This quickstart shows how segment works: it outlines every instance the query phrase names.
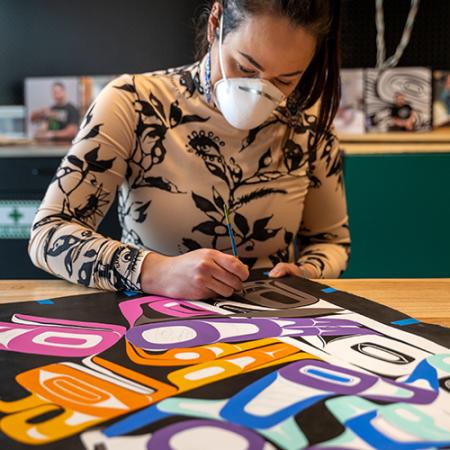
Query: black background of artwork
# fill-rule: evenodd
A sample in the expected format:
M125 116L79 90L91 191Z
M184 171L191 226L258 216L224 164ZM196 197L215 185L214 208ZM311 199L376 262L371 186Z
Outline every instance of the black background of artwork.
M57 0L1 0L0 8L0 104L23 104L22 80L27 76L102 75L149 71L186 64L193 60L193 34L195 18L205 2L201 0L80 0L72 2ZM450 2L446 0L422 0L410 44L400 62L401 66L428 66L438 69L450 69L450 26ZM343 0L342 50L344 67L373 67L376 61L375 30L375 0ZM409 8L410 0L385 0L385 7L387 56L391 55L399 41Z

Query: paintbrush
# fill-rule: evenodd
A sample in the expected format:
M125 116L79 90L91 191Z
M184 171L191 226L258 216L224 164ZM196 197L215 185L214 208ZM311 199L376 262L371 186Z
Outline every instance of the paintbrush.
M229 219L229 212L228 208L224 203L224 212L226 224L231 244L231 245L233 256L238 257L236 245L234 235Z

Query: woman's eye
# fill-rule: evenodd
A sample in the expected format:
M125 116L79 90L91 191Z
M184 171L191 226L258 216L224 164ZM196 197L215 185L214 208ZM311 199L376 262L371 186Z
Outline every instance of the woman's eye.
M240 71L246 74L255 74L255 71L250 69L248 69L244 67L240 64L238 62L238 67Z
M276 81L281 84L285 86L288 86L292 84L292 82L285 81L278 79Z

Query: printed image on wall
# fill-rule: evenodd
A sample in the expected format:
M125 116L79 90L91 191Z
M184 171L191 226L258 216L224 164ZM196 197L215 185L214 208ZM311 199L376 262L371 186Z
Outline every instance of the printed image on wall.
M25 101L27 112L27 131L29 139L34 139L38 141L64 141L69 142L75 137L78 130L80 119L79 79L75 77L49 78L42 77L37 78L27 78L25 81Z
M431 113L432 91L431 87L432 75L430 69L417 67L418 68L397 68L380 71L373 69L367 69L365 75L365 92L366 127L369 132L402 131L406 132L419 131L427 131L431 129Z
M435 127L450 127L450 71L435 71L433 75L433 92L434 90L433 99L433 123Z
M437 449L450 447L450 330L434 325L423 324L403 314L370 301L300 278L270 280L255 272L238 295L206 301L191 301L132 293L103 293L56 299L0 305L0 445L1 449L104 450L205 450L392 449Z
M364 109L364 103L363 99L364 91L364 73L363 69L341 69L341 79L342 93L340 105L336 115L334 124L338 133L362 134L365 130Z

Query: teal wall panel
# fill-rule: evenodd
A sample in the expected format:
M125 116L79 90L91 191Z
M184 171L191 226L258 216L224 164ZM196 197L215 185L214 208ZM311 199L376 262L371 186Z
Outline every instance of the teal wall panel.
M450 277L450 153L428 154L377 155L345 155L345 172L348 204L352 237L352 254L348 269L344 275L345 278L412 277Z

